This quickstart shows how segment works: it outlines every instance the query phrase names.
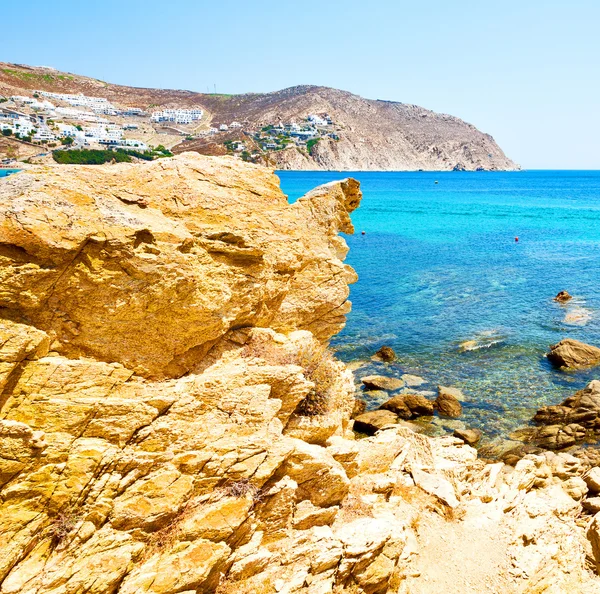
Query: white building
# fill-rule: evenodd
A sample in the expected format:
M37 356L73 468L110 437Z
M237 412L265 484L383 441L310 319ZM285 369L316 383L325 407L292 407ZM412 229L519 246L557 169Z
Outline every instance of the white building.
M51 141L56 140L57 137L51 132L49 128L46 127L42 127L38 129L33 137L34 140L39 141Z
M189 124L202 118L203 114L203 110L198 108L193 109L165 109L161 111L156 111L151 114L151 122L171 122L181 124Z
M70 137L82 139L85 137L85 133L74 126L69 124L57 123L58 130L61 137Z
M67 118L75 119L92 123L107 124L108 120L97 115L93 113L75 109L68 107L57 107L55 111L57 114Z
M148 150L148 145L141 140L133 139L122 139L120 145L126 147L130 148L134 148L140 151L144 151Z
M317 115L313 114L312 114L307 117L308 121L317 126L327 126L328 124L327 120L324 119Z
M228 131L229 129L228 125L224 124L221 124L219 127L219 131Z
M234 121L230 123L230 128L241 128L242 126L242 124L236 121Z
M52 98L68 103L75 107L79 106L102 110L110 109L114 110L114 106L105 98L100 97L86 96L81 93L77 94L69 94L55 93L43 91L34 91L34 94L38 94L45 97Z

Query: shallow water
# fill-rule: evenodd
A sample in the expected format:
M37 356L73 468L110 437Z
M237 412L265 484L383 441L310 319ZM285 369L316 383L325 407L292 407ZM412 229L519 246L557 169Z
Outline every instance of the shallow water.
M431 390L438 384L460 387L467 397L462 422L482 429L489 440L498 440L528 420L539 406L558 402L600 374L600 369L566 373L552 369L543 355L550 345L568 336L600 346L600 172L573 171L402 173L378 173L278 172L284 190L292 202L317 185L350 175L360 180L364 196L361 206L352 216L357 234L345 237L351 250L346 261L358 271L359 281L351 287L352 310L346 327L332 343L344 361L368 360L369 364L355 372L358 377L375 370L398 376L404 373L420 375L429 382L418 389ZM394 347L399 361L389 366L369 362L371 356L383 343ZM556 304L551 298L563 288L576 297L567 305Z

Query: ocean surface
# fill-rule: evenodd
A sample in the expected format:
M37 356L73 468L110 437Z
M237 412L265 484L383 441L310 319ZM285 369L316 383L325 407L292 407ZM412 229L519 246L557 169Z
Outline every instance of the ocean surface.
M488 451L504 447L511 431L527 423L539 406L557 403L600 375L600 368L567 373L553 369L545 358L548 346L567 336L600 346L600 171L431 172L280 172L281 186L292 202L319 184L351 175L361 182L364 200L352 216L357 234L345 237L350 249L346 262L358 272L359 281L351 287L352 310L345 329L331 342L341 359L360 367L355 374L358 378L372 372L398 376L404 373L419 375L428 382L417 389L433 394L438 384L459 387L467 398L460 423L483 430ZM399 358L394 364L374 363L370 358L382 344L393 347ZM436 419L428 432L450 432L458 422ZM568 290L575 298L564 306L552 299L561 290ZM370 400L372 409L380 403Z

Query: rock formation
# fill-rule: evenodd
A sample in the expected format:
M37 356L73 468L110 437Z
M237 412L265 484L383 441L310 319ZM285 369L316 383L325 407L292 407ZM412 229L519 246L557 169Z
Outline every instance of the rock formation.
M572 299L572 297L567 291L563 290L562 289L554 298L554 300L558 302L563 303L568 301Z
M384 362L393 362L396 358L396 354L392 348L388 346L383 346L375 353L374 358L380 360Z
M347 250L337 231L351 232L349 213L361 200L357 184L350 179L318 188L294 205L287 204L271 171L223 160L183 155L172 160L132 166L32 168L1 182L0 269L0 594L234 594L445 591L461 557L461 580L476 592L599 592L599 580L586 566L586 556L599 562L599 522L583 512L582 500L596 489L596 476L583 481L590 464L566 454L527 455L513 467L478 461L475 450L452 436L430 439L395 423L360 441L351 432L355 388L351 373L324 348L327 340L341 325L348 310L347 283L356 277L342 262Z
M567 338L554 345L551 345L549 353L547 353L547 357L554 366L574 369L578 368L591 366L600 363L600 348L572 339Z

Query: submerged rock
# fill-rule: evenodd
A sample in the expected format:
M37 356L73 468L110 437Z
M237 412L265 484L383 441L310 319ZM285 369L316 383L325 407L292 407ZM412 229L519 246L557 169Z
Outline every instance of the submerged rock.
M546 355L549 361L555 366L575 369L585 367L596 365L600 363L600 348L572 339L567 338L562 340L558 343L550 346L550 350Z
M379 390L394 391L403 388L405 383L401 379L378 375L371 375L360 378L365 387L365 390Z
M384 362L391 362L396 359L396 355L394 351L391 347L387 346L383 346L375 353L374 358Z
M464 401L465 397L461 390L457 388L450 387L444 386L437 386L438 396L444 396L448 395L459 401Z
M419 376L408 374L403 374L401 377L407 387L417 387L425 383L427 383L426 380Z

